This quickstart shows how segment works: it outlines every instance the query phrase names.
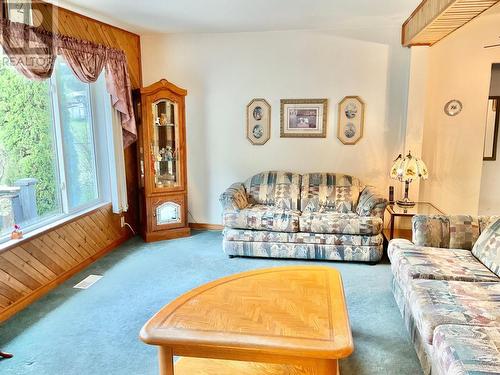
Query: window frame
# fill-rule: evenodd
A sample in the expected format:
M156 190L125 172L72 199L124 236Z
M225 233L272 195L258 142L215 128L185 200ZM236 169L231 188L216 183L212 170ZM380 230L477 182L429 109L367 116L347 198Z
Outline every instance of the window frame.
M57 70L50 79L52 109L53 117L54 139L57 150L57 165L59 198L61 205L62 214L72 214L87 209L96 205L102 203L104 194L102 190L102 183L100 180L102 164L99 159L97 143L98 143L95 115L96 108L94 104L95 100L95 90L92 90L91 84L85 83L86 90L89 100L87 104L90 117L94 163L96 183L97 198L86 203L72 208L69 207L68 186L67 182L68 180L67 159L64 152L64 126L62 121L61 108L61 97L59 94L59 88L57 82ZM55 66L58 67L57 60Z
M33 26L33 21L32 6L31 1L27 0L20 1L22 7L18 7L23 9L23 23ZM5 19L11 21L11 10L17 10L11 8L11 4L12 5L16 4L16 2L12 0L6 0L8 1L2 0L2 14Z
M49 229L60 222L74 218L110 203L110 189L105 182L109 180L109 162L107 158L107 153L110 146L105 127L105 122L108 122L108 109L106 105L111 105L108 94L105 90L104 72L93 84L85 83L89 99L88 106L90 117L97 194L97 198L76 207L70 209L69 204L67 184L68 176L66 168L67 161L64 155L64 147L63 136L64 132L60 106L61 98L57 85L57 72L55 68L53 76L48 80L50 97L51 125L51 135L53 139L53 152L55 156L54 172L56 177L56 197L59 209L55 212L44 216L37 221L21 228L24 236L29 236L31 232L38 232L43 231L45 227ZM0 236L0 252L5 243L11 241L10 232ZM104 87L104 92L101 92Z

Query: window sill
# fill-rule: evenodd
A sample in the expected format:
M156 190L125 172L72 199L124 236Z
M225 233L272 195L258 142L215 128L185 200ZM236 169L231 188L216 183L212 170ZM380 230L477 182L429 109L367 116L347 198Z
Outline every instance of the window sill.
M72 214L66 215L59 219L48 224L33 230L23 235L22 239L11 239L4 242L0 243L0 254L5 251L20 245L57 228L77 219L83 216L85 216L97 210L107 206L111 206L112 203L106 202L104 203L99 203L93 206L78 212Z

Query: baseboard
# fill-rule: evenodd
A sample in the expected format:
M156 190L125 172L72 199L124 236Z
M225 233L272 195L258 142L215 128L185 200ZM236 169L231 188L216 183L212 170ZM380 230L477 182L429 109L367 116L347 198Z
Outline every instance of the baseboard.
M219 231L223 229L223 226L218 224L198 223L189 223L190 228L196 230L208 230Z
M49 292L98 259L102 257L132 237L129 235L125 235L125 236L114 241L97 253L86 259L71 269L64 272L48 283L42 286L18 300L0 312L0 323L1 323L8 319L18 312L22 310Z

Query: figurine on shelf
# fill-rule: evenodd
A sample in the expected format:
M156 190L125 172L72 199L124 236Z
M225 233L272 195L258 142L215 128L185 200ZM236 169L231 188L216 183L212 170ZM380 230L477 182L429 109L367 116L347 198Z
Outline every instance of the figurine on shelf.
M171 178L171 179L175 179L174 172L174 166L173 164L175 160L175 154L171 146L167 146L166 151L164 156L166 161L167 161L167 174L172 177Z
M166 113L161 113L160 116L160 118L159 122L161 126L165 126L168 125L169 121L169 120Z
M17 224L15 224L14 227L14 229L11 234L11 239L21 239L23 237L23 233L20 226Z
M166 152L166 150L165 148L161 148L158 153L156 157L156 160L159 161L164 161L166 160L165 156Z

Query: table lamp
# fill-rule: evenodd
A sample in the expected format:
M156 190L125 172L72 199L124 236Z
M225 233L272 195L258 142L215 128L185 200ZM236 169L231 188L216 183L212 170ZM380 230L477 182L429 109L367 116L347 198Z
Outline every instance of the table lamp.
M405 207L413 207L416 202L411 201L408 196L410 183L415 179L420 178L424 180L428 178L428 171L426 165L422 160L415 157L409 151L408 155L403 158L401 153L395 160L391 169L390 177L405 183L405 189L404 198L395 202L399 205Z

